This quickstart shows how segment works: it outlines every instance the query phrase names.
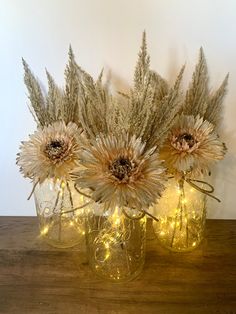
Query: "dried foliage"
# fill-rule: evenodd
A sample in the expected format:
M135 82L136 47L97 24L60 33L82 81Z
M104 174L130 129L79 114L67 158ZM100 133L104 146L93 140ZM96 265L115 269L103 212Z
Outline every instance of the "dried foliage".
M228 74L225 78L223 82L219 88L216 92L211 94L209 91L208 82L209 81L206 61L202 47L200 50L199 59L192 77L192 81L186 93L185 101L184 102L182 112L187 115L191 115L195 116L199 115L212 124L217 127L220 121L221 116L222 106L223 100L226 93L226 89L228 81Z
M200 113L201 117L205 112L207 106L208 86L208 77L206 61L204 55L202 47L200 50L199 60L192 77L192 81L187 91L183 108L185 114L189 115L193 115L195 116Z
M48 90L47 94L43 93L42 89L38 81L31 71L28 65L24 59L23 60L24 71L25 71L24 77L24 81L26 86L28 90L30 102L30 110L33 115L36 122L38 126L47 126L51 124L56 121L61 120L68 124L69 122L73 122L80 125L79 121L78 108L79 86L78 74L77 67L71 47L70 46L69 53L69 60L65 70L65 89L60 89L55 83L53 78L47 70L46 71L48 82Z
M39 125L45 125L49 123L49 116L48 112L46 108L45 98L43 94L39 83L35 77L30 70L28 65L24 59L22 59L23 64L25 73L24 80L28 90L29 96L30 101L31 105L30 109L34 117L34 118Z
M150 58L147 51L146 35L144 31L142 43L134 73L133 86L127 94L120 92L121 97L113 96L109 90L109 85L103 83L103 70L96 81L76 63L72 49L69 49L69 60L65 70L65 89L59 88L50 74L46 71L48 82L48 93L44 94L38 81L30 70L28 64L23 60L25 74L24 78L28 91L31 105L30 109L38 125L42 127L50 125L57 121L62 121L67 125L72 121L83 129L85 135L91 143L95 143L97 138L111 136L118 139L122 133L131 138L139 139L144 145L143 154L151 150L155 151L166 145L170 131L180 116L187 119L211 124L212 133L219 123L221 116L222 103L225 95L228 79L228 74L217 91L211 94L208 85L208 74L205 56L201 47L198 63L195 68L190 85L184 97L181 88L181 83L184 70L184 65L180 71L173 86L169 85L162 77L150 69ZM183 144L177 144L176 149L180 147ZM187 155L192 149L187 148ZM182 135L178 133L182 142ZM193 147L197 150L198 144ZM173 142L170 146L174 149Z
M159 75L150 69L150 58L147 52L146 38L146 34L144 33L136 67L134 73L134 83L133 87L128 94L120 93L123 96L122 101L117 97L111 96L108 89L107 85L102 84L102 74L95 83L89 74L78 68L79 75L81 79L79 103L79 119L88 137L94 138L99 134L114 134L118 135L124 131L132 136L134 135L142 140L146 145L145 149L149 149L154 146L159 147L161 143L164 139L180 108L180 85L184 68L182 68L173 87L171 89L165 80Z
M109 92L107 86L102 84L103 71L99 76L96 82L93 79L89 74L82 70L78 67L79 76L81 77L80 86L79 109L79 118L81 122L83 128L89 138L95 138L99 133L108 134L108 125L109 115L108 113L110 110L112 102L112 97Z
M159 147L166 135L173 122L175 117L179 110L181 104L179 96L180 96L180 85L184 69L184 66L180 72L173 87L169 88L167 82L160 76L150 69L150 59L147 53L146 36L144 32L142 44L134 74L134 87L130 92L130 96L128 106L128 123L130 133L142 138L142 141L146 143L147 149L154 146Z

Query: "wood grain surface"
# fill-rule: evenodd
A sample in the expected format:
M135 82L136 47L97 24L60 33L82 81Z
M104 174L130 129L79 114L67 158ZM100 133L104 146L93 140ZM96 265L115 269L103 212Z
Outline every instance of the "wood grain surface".
M161 314L221 313L228 314L236 313L236 221L230 220L207 220L206 238L198 249L190 253L174 253L160 247L156 239L148 241L145 267L140 277L131 282L123 284L115 284L103 281L95 277L88 266L84 247L76 247L72 249L59 249L51 248L38 237L37 219L33 217L0 217L0 313L6 313L33 314L37 313L90 314L104 313L113 314L150 314L154 313Z

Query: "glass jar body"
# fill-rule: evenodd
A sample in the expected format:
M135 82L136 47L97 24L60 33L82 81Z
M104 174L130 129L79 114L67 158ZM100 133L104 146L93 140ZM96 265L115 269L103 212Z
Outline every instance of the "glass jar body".
M34 193L37 215L39 220L40 236L49 244L55 247L62 248L68 248L83 242L85 238L85 207L83 207L89 200L84 196L75 190L74 183L70 181L47 179L43 183L37 184Z
M188 183L182 179L178 180L170 179L161 199L155 208L156 215L160 221L153 223L155 232L161 245L162 245L170 250L180 252L191 251L199 245L203 238L205 226L206 214L206 195L193 187Z
M104 211L101 206L95 204L94 208L89 211L86 221L86 240L89 264L91 268L99 277L114 282L122 282L131 280L141 273L145 260L146 244L146 217L144 216L139 219L132 219L136 214L138 215L137 211L132 211L132 216L125 215L122 209L116 207L114 210L108 210Z

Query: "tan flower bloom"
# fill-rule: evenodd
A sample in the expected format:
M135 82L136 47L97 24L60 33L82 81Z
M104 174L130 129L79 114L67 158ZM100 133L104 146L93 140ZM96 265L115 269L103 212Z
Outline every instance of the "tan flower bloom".
M181 115L176 123L171 130L168 137L160 151L160 158L164 160L167 166L171 172L190 172L196 175L207 173L210 164L215 161L223 159L226 149L225 145L219 140L217 134L213 132L214 126L210 123L202 118L189 115Z
M78 136L79 130L76 124L70 123L67 125L63 122L58 121L47 127L40 129L30 136L30 140L22 143L17 159L17 163L20 167L20 170L24 176L40 182L44 181L47 178L52 178L69 179L69 174L78 164L78 155L79 147Z
M75 171L73 177L82 188L89 188L91 191L91 196L96 202L104 203L106 208L117 206L125 206L138 209L147 209L150 205L154 204L159 197L164 189L163 184L165 180L164 171L157 153L153 153L154 148L144 153L145 144L139 139L122 134L117 138L112 135L104 136L102 135L90 143L85 143L80 153L81 168Z

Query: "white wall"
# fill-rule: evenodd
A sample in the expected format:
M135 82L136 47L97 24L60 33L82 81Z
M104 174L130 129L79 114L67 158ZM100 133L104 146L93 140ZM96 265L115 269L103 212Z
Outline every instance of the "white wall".
M35 125L27 107L26 90L23 83L23 76L21 57L25 58L42 82L46 83L44 69L45 65L62 85L64 68L67 58L68 45L72 44L77 60L87 71L96 76L104 65L112 70L116 83L122 81L131 82L134 67L140 43L142 31L146 28L152 66L170 80L183 63L187 62L186 83L189 78L197 57L199 47L203 45L208 63L212 86L217 86L229 70L230 74L229 92L225 102L225 111L222 137L227 143L229 150L226 158L215 167L213 180L216 190L215 194L222 199L222 204L209 201L209 216L217 218L236 218L235 202L236 170L236 71L236 0L119 0L0 0L0 98L0 198L1 202L0 215L31 215L35 213L33 202L26 199L31 189L30 183L21 177L15 164L15 158L20 141L35 129Z

